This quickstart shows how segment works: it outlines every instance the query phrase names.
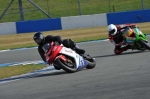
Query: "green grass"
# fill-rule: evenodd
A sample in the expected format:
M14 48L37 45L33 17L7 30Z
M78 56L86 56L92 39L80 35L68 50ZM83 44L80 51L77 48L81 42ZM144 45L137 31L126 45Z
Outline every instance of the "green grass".
M36 70L42 69L42 68L46 66L42 64L35 64L37 65L32 64L30 65L24 65L26 66L22 65L14 66L4 67L0 67L0 79L9 77L19 75L28 73L33 71Z
M125 0L124 2L119 0L86 0L80 0L80 4L81 10L82 15L97 14L112 12L129 11L134 10L138 10L142 9L142 5L141 0ZM62 17L71 16L75 16L80 15L79 9L78 0L31 0L34 2L48 13L49 13L51 17L55 18ZM23 1L24 15L25 20L41 19L48 18L43 13L36 9L33 5L28 2L28 0L21 0ZM1 22L7 22L20 21L20 17L18 4L18 0L14 0L14 2L4 17L0 21ZM2 14L2 13L7 6L11 0L1 0L0 7L0 14ZM150 0L143 0L144 2L144 8L146 9L150 8ZM109 2L109 1L110 1L110 5Z

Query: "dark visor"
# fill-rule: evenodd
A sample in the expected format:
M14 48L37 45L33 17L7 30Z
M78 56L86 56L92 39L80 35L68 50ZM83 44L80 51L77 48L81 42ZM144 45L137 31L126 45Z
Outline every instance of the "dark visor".
M35 42L38 44L40 44L42 41L42 39L40 38L36 39L35 38Z
M109 30L109 34L113 34L115 31L115 29L114 29L110 31Z

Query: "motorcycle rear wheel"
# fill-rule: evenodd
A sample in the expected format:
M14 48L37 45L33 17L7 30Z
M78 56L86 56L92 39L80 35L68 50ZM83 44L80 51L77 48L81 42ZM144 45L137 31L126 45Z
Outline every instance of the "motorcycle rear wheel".
M87 61L88 65L85 67L88 69L92 69L96 66L96 62L94 58L93 58L89 55L88 54L83 56L86 61Z

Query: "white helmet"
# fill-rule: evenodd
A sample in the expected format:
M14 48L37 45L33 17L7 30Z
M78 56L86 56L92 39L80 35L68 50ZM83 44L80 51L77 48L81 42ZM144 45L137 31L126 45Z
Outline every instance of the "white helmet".
M109 24L111 25L108 25L108 30L109 34L113 36L116 35L117 31L117 27L113 24Z

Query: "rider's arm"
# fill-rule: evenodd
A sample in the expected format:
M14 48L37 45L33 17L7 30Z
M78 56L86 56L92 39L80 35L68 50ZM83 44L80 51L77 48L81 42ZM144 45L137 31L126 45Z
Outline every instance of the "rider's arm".
M121 25L118 25L116 26L118 30L120 30L124 28L130 26L128 27L134 28L135 27L139 27L135 24L125 24Z
M47 39L51 40L52 41L56 41L60 44L62 44L62 40L60 36L53 36L49 35L48 37L47 35Z
M116 46L121 46L125 44L124 40L123 42L116 43L115 44L114 37L109 35L109 38L108 38L110 42L114 44Z
M128 27L133 28L138 27L138 25L134 24L126 24L126 26L130 26Z
M41 46L39 46L38 49L38 51L43 61L46 62L46 58L44 54L45 54Z
M45 37L47 41L51 41L49 42L54 41L55 42L56 41L60 44L62 44L62 40L60 36L55 36L49 35Z
M116 43L115 44L113 36L108 35L109 37L108 36L109 41L115 45Z

